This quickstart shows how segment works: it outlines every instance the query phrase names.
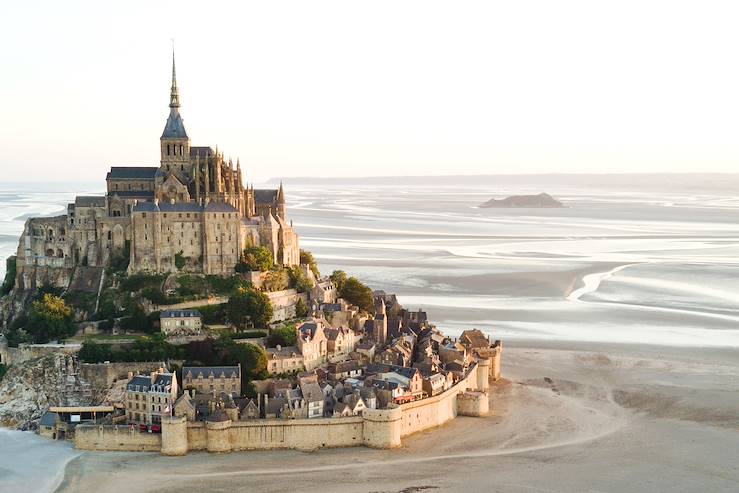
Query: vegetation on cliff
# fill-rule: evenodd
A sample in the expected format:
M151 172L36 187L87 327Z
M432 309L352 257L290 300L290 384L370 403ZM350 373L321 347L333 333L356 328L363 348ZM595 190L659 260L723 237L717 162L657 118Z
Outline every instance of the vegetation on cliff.
M260 246L252 246L245 248L240 259L235 268L236 272L241 272L258 271L265 272L270 270L274 267L274 262L272 254L266 247Z
M226 312L230 320L238 329L243 330L250 326L257 328L266 328L273 314L273 309L270 300L263 292L249 288L241 288L230 297L226 306Z
M370 313L374 313L374 301L372 289L354 277L348 277L344 271L336 270L329 276L337 287L339 297L344 299L348 302L358 307L363 311Z
M3 283L0 287L0 296L4 296L11 292L13 288L15 280L16 272L16 256L11 256L6 259L6 272L5 277Z
M291 324L286 324L278 328L273 329L267 338L266 343L268 347L275 347L279 345L284 347L289 346L294 346L297 341L297 337L295 325Z
M25 342L41 344L54 340L59 341L63 340L74 335L76 331L76 327L74 323L74 310L67 305L64 299L54 293L39 291L35 296L26 315L19 316L8 328L6 332L6 337L10 346L16 346L20 343Z
M320 272L316 261L313 255L310 251L300 249L300 264L304 265L308 265L310 269L314 275L316 279L320 279Z

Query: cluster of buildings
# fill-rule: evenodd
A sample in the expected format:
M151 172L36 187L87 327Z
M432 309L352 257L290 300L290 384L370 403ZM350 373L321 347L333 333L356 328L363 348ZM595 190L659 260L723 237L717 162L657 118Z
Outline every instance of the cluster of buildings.
M295 326L296 346L267 348L269 379L252 382L257 394L249 398L242 395L242 375L240 366L202 367L183 367L179 383L176 375L162 369L149 375L131 376L126 388L125 410L126 422L158 431L162 415L185 416L188 421L275 419L303 419L359 416L366 409L381 409L438 395L466 377L468 370L480 359L492 359L491 377L496 380L500 374L501 341L492 341L478 329L464 331L457 339L446 336L429 322L425 312L405 310L394 296L380 291L374 293L376 309L374 316L354 323L355 327L334 326L324 316L329 312L351 312L355 310L342 300L328 297L325 303L315 303L314 317Z

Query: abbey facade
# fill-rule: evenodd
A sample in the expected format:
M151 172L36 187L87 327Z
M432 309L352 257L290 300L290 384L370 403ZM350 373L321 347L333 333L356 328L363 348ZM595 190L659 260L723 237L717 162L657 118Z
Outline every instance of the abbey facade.
M260 190L244 186L240 161L233 162L216 149L192 146L179 111L180 103L173 57L169 114L160 142L160 165L156 167L113 167L107 172L107 195L78 197L68 206L66 215L47 218L31 218L26 223L17 253L16 286L22 289L32 289L43 282L66 286L71 282L76 267L105 267L114 259L129 255L129 272L175 272L179 270L208 274L231 274L245 246L267 246L278 264L289 266L299 264L299 239L286 217L285 197L282 185L277 190Z

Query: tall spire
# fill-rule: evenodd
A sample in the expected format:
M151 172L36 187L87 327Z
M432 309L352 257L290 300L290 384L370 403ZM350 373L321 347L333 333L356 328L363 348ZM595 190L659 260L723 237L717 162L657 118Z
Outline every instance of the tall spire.
M179 94L176 79L175 55L174 48L174 44L173 42L172 53L172 80L170 100L169 108L180 108L179 98Z

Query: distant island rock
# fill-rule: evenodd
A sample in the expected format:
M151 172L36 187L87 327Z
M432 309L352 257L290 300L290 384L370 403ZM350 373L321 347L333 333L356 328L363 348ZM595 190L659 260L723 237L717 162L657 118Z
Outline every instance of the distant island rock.
M479 205L480 208L560 208L565 207L562 203L555 199L547 193L541 193L536 195L515 195L502 199L492 199Z

